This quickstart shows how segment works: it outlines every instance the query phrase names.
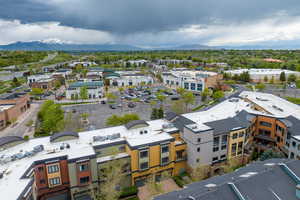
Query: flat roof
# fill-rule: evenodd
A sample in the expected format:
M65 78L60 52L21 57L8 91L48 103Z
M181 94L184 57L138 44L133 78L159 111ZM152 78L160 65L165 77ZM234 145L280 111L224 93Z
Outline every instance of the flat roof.
M15 105L1 105L0 103L0 112L8 109L14 106Z

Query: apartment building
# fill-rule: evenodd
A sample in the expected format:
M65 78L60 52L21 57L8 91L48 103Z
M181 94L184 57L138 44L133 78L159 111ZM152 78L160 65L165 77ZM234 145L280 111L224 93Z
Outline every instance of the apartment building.
M232 70L226 71L224 72L232 75L232 76L236 75L240 75L243 73L248 72L250 76L251 81L257 83L266 81L265 79L267 78L267 82L271 81L272 80L275 82L280 82L280 75L283 71L285 74L287 79L289 75L293 74L294 75L297 77L300 77L300 72L293 71L289 70L279 69L240 69L236 70Z
M110 80L110 85L115 86L120 86L124 87L129 86L138 86L143 84L147 85L155 83L154 82L154 80L151 75L147 75L142 73L139 71L118 71L116 72L107 74L105 78Z
M87 89L87 97L90 99L94 99L103 97L103 82L98 80L92 81L94 80L81 80L83 81L78 81L70 84L67 86L66 93L66 98L69 99L79 99L81 98L80 95L81 88L84 87Z
M28 94L24 93L8 93L0 96L0 130L5 128L9 123L18 119L18 117L28 110L30 106L30 99Z
M278 159L273 159L265 161L260 161L250 164L231 173L221 176L217 176L198 182L187 185L184 189L168 193L154 198L154 200L180 200L184 199L191 200L248 200L252 199L259 200L277 200L281 199L296 200L300 200L300 189L299 185L300 181L300 171L299 173L300 164L300 160Z
M222 79L222 75L218 74L214 72L203 71L193 70L182 69L178 69L176 70L172 70L169 72L162 73L163 83L167 86L176 88L181 87L187 90L194 92L201 92L206 88L213 88L217 87L219 83Z
M125 125L78 133L67 132L57 133L49 137L38 138L25 141L21 138L15 137L0 138L0 178L0 189L8 199L46 199L50 197L62 196L66 199L79 199L90 195L92 190L101 191L101 186L105 179L105 166L114 165L117 161L122 163L122 175L121 187L133 185L142 186L149 177L154 176L156 180L160 180L161 175L166 172L173 176L186 171L190 171L200 166L211 165L213 170L218 170L224 161L236 158L247 158L254 151L260 152L270 149L283 152L287 157L298 158L299 150L297 141L299 137L300 107L276 96L269 94L253 92L243 92L235 97L227 99L212 107L202 111L178 115L171 112L167 112L164 119L150 121L136 120Z

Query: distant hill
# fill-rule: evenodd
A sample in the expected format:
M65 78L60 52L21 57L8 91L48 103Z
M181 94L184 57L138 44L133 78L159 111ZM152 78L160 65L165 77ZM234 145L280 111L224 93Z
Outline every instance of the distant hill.
M0 45L0 50L17 50L40 51L125 51L160 50L199 50L216 49L213 47L196 44L188 45L172 46L164 47L148 48L144 48L131 45L115 44L72 44L57 42L52 42L33 41L31 42L18 42L6 45Z
M39 51L132 51L143 50L143 49L138 47L129 45L111 44L100 44L102 45L94 44L74 44L56 43L52 43L54 42L49 43L37 41L32 41L34 42L18 42L6 45L0 45L0 50L18 50Z

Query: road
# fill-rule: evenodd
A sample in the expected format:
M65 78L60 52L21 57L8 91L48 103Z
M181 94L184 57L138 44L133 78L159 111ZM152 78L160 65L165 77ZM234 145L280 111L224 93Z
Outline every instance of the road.
M39 110L41 104L39 103L32 103L30 109L28 110L20 116L15 124L16 125L11 125L0 132L0 137L7 136L19 136L23 137L24 135L28 135L32 136L34 132L34 128L32 127L27 127L26 124L31 120L36 121L37 114Z

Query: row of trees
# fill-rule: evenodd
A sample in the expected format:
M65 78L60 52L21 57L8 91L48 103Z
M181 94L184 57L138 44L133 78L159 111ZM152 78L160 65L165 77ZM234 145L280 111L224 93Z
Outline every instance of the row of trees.
M158 108L153 108L152 111L151 116L151 120L160 119L164 117L164 111L162 107Z
M64 112L59 104L55 104L53 100L46 100L41 107L40 111L38 112L38 116L39 126L36 132L36 136L43 135L48 135L63 130L64 126Z
M106 123L106 125L111 126L123 125L126 124L131 121L138 120L141 118L136 114L132 113L127 113L129 114L124 114L123 116L113 115L111 117L107 118Z

